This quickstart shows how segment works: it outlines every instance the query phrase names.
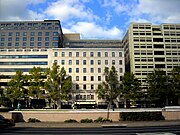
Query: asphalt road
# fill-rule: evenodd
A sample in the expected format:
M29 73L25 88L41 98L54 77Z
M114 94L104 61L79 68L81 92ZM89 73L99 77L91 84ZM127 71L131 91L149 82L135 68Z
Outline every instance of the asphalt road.
M150 135L180 135L180 125L176 125L172 126L165 126L147 127L132 127L114 128L16 128L6 129L0 130L0 135L34 135L38 134L43 135L57 135L61 134L66 135L66 134L71 135L96 135L103 135L107 134L112 135Z

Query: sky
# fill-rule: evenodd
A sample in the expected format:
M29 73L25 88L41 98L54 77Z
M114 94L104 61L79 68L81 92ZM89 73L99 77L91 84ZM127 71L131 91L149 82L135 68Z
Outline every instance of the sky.
M180 0L0 0L0 21L11 21L34 20L38 20L53 19L60 20L63 32L64 33L80 33L81 39L122 39L131 22L146 22L154 24L169 23L180 23Z

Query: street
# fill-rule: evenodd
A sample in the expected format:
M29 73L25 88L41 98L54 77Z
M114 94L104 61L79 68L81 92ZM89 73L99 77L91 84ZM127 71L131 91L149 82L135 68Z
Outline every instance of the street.
M70 135L68 134L75 135L73 134L80 135L88 135L97 134L102 135L107 134L116 135L120 134L125 135L179 135L180 133L180 125L176 125L172 126L165 126L147 127L134 127L116 128L15 128L0 130L1 131L1 135L33 135L38 134L49 135L66 134Z

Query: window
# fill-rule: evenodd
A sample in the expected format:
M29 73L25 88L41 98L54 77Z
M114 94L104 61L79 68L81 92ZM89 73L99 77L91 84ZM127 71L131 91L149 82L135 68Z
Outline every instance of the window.
M49 36L49 32L45 32L45 36Z
M49 42L45 42L45 45L46 47L49 46Z
M25 42L23 42L23 46L26 46L28 44Z
M27 32L23 32L23 36L27 36Z
M108 60L105 60L105 65L108 65Z
M90 57L94 57L94 53L92 52L90 52Z
M76 84L76 90L79 90L79 86L80 85ZM75 95L78 96L80 95ZM76 98L77 100L77 97Z
M72 68L69 68L69 73L72 73Z
M31 32L31 36L34 36L35 35L34 32Z
M115 52L112 52L112 57L115 57Z
M12 38L8 38L8 41L12 41Z
M53 41L58 41L59 38L57 37L53 37Z
M120 81L122 81L122 76L120 76Z
M16 32L16 36L20 36L20 32Z
M1 41L5 41L5 38L1 38Z
M91 76L91 81L94 81L94 76Z
M11 46L13 44L9 43L8 42L8 46Z
M76 60L76 65L79 65L79 60Z
M79 73L79 68L76 68L76 73Z
M61 65L64 65L65 64L65 60L61 60Z
M53 36L58 36L58 32L53 32Z
M42 44L41 42L38 42L38 45L39 47L43 45Z
M19 37L16 37L16 41L19 41Z
M86 57L86 52L83 52L83 57Z
M76 57L79 57L79 52L76 52Z
M31 36L30 41L34 41L34 37L32 37Z
M55 61L53 62L57 64L57 60L53 60Z
M93 65L94 64L94 60L90 60L90 64Z
M76 81L79 81L79 76L76 76ZM78 87L78 89L79 89L79 88Z
M101 65L101 60L98 60L98 65Z
M115 60L112 60L112 65L115 65Z
M10 33L7 35L12 36L12 32L8 32Z
M122 60L119 60L119 65L122 65Z
M122 52L119 52L119 57L122 57Z
M38 41L42 41L42 37L38 37Z
M25 37L23 37L23 41L27 41L27 38Z
M91 90L94 90L94 86L95 85L91 84Z
M93 73L94 73L94 68L90 68L90 72Z
M53 47L57 47L58 46L58 42L53 42L52 45Z
M83 60L83 65L86 65L86 60Z
M15 46L19 46L19 43L15 43Z
M84 69L83 67L83 73L86 73L87 72L85 67Z
M86 85L83 85L83 89L86 90Z
M101 73L101 68L98 68L98 73Z
M30 46L34 46L34 42L30 42Z
M72 57L72 52L69 52L69 57Z
M108 52L105 52L105 57L108 57Z
M98 81L101 81L101 76L98 76Z
M69 65L72 65L72 60L69 60Z
M42 32L38 32L38 36L42 36Z
M57 57L58 56L58 52L54 52L54 57Z
M97 52L97 56L100 57L101 57L101 52Z
M4 46L4 43L1 43L1 46Z
M122 73L123 72L123 68L119 68L119 73Z
M62 52L62 57L65 57L65 52Z
M83 76L83 81L86 81L86 76Z

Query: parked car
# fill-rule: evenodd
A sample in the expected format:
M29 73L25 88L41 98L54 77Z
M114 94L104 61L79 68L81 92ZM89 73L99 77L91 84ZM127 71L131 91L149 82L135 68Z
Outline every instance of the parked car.
M12 119L8 119L1 117L0 118L0 129L7 128L15 126L14 120Z

